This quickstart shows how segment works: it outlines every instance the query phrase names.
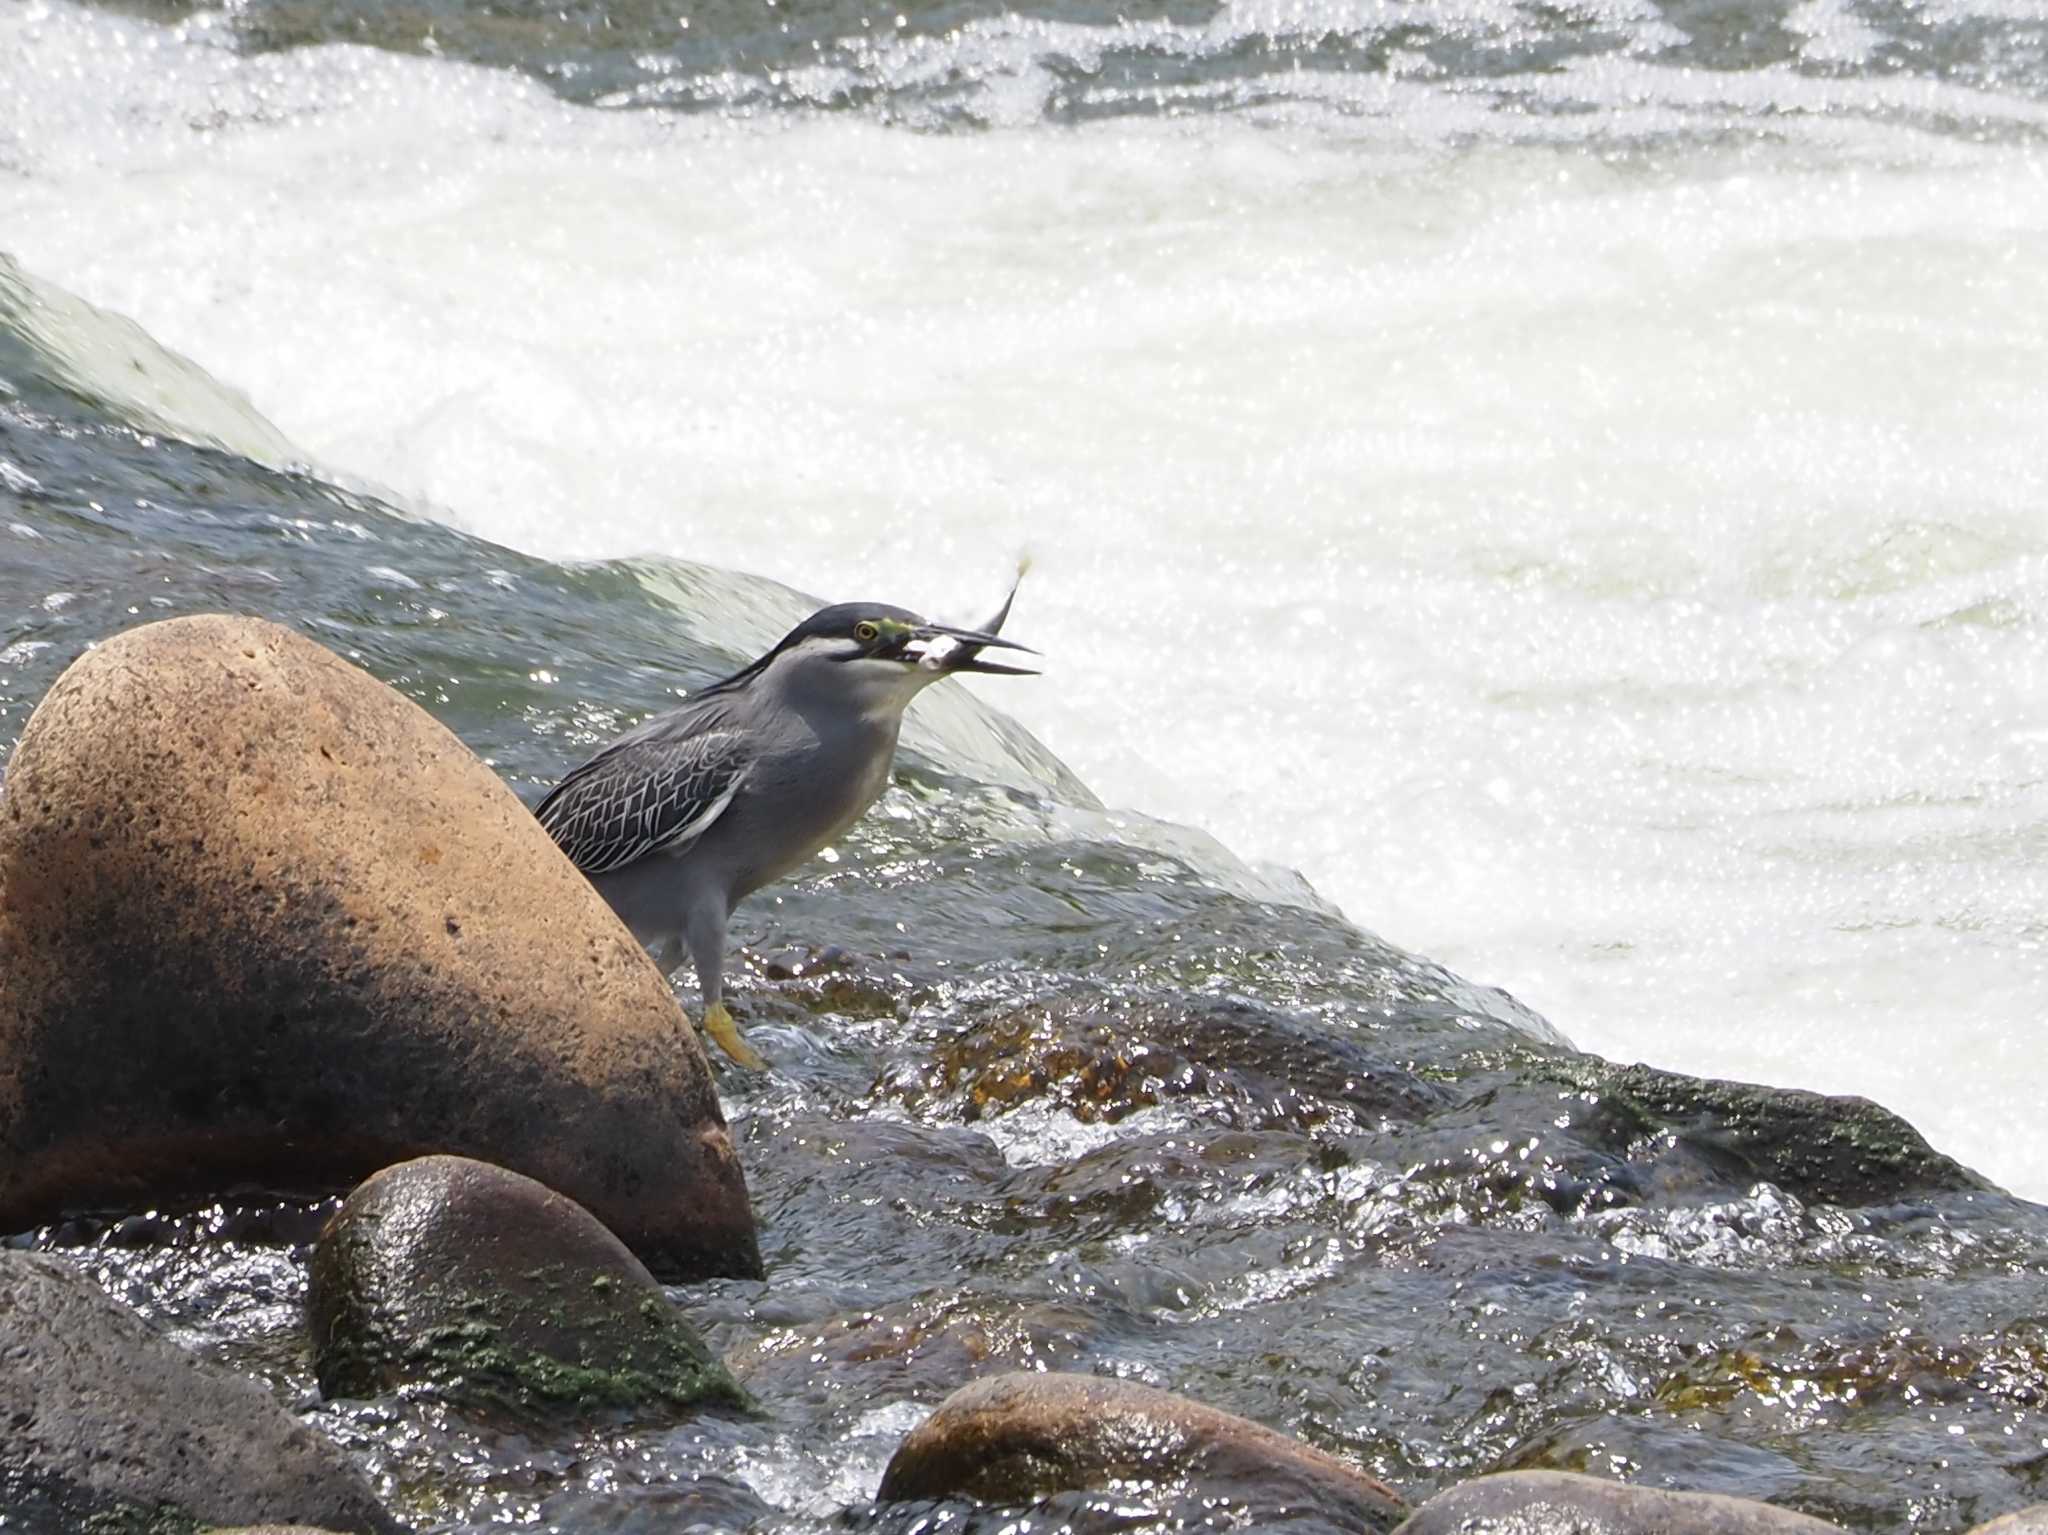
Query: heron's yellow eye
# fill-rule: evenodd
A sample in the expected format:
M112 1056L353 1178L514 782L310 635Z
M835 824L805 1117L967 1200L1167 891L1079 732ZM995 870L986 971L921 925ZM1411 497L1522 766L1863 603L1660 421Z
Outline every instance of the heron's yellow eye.
M860 642L865 644L874 642L879 636L880 630L874 622L868 621L862 621L855 626L853 633L855 638Z

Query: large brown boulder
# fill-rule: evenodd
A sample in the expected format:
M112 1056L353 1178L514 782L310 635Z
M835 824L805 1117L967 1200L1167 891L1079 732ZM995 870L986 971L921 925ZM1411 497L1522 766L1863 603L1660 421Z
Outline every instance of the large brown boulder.
M1740 1497L1660 1490L1566 1472L1526 1471L1480 1476L1428 1499L1400 1528L1396 1535L1674 1535L1842 1535L1838 1526L1796 1512Z
M80 1273L49 1257L0 1250L0 1494L6 1528L41 1535L298 1521L353 1535L388 1535L401 1529L343 1453L293 1418L261 1385L200 1360L174 1344Z
M679 1276L760 1272L745 1184L701 1050L657 968L510 791L448 731L409 700L295 632L260 620L206 615L147 625L112 638L65 671L28 722L0 794L0 1230L21 1228L78 1207L133 1206L255 1183L274 1188L344 1188L375 1169L428 1151L456 1151L522 1171L584 1203L657 1269Z
M1063 1373L1013 1373L985 1379L957 1390L903 1442L885 1470L877 1498L885 1502L967 1497L1005 1505L1028 1505L1057 1494L1143 1486L1152 1502L1187 1506L1193 1517L1226 1504L1252 1528L1305 1516L1345 1528L1391 1531L1408 1510L1391 1488L1330 1455L1258 1424L1179 1396L1127 1381Z
M423 1387L455 1401L549 1415L600 1409L641 1415L673 1415L705 1405L746 1406L745 1394L643 1265L584 1208L523 1175L465 1158L433 1155L381 1171L352 1192L318 1239L312 1258L307 1309L317 1379L330 1399Z

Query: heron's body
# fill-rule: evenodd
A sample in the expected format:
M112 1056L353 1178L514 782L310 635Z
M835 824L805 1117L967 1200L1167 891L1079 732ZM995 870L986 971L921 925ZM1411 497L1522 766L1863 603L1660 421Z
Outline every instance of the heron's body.
M764 731L734 732L715 698L659 717L620 742L618 767L637 774L657 772L663 763L687 762L708 738L724 739L704 803L715 806L730 786L732 799L695 838L648 854L609 872L589 873L592 883L657 959L673 964L689 948L701 976L718 972L705 944L722 946L727 919L742 899L808 861L842 834L874 803L888 782L901 719L865 722L850 732L844 721L793 716ZM829 781L813 782L808 767L821 761L845 764Z
M535 811L541 823L665 968L689 950L704 994L707 1031L742 1064L763 1064L739 1037L722 1000L722 962L730 913L741 899L808 860L856 821L887 786L904 708L924 687L955 670L1014 671L975 659L984 644L1007 644L991 632L949 630L879 603L823 609L748 668L616 739L563 779ZM914 649L916 641L941 639L956 646L952 654Z

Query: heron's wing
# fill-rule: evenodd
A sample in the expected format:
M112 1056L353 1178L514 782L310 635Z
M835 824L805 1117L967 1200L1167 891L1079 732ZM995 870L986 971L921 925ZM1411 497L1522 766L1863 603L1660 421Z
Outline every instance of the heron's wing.
M658 852L679 851L704 833L728 808L744 783L749 760L739 734L717 729L675 739L626 739L574 770L544 798L534 813L576 867L591 875L610 873Z

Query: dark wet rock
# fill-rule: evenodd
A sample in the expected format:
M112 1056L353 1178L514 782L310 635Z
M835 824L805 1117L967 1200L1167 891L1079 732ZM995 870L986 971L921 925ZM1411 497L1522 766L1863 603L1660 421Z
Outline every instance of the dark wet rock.
M290 629L214 615L148 625L116 636L72 665L44 697L11 759L0 824L0 1229L17 1229L73 1210L135 1207L257 1183L286 1190L341 1188L381 1166L431 1149L475 1155L528 1173L582 1201L660 1270L680 1275L759 1272L747 1192L701 1050L657 968L493 773L417 705Z
M674 1415L706 1404L745 1405L745 1395L643 1265L587 1211L531 1179L475 1160L435 1155L387 1168L353 1191L324 1231L313 1254L307 1307L317 1377L328 1398L369 1396L407 1386L428 1386L457 1401L545 1413L606 1409L641 1415Z
M735 1353L729 1361L742 1380L769 1401L809 1394L844 1396L865 1402L931 1398L959 1382L986 1374L1073 1367L1088 1360L1098 1327L1083 1308L1048 1303L1002 1303L941 1293L848 1316L776 1326Z
M2048 1504L2034 1504L1977 1525L1970 1531L1968 1535L2048 1535Z
M747 1159L772 1159L777 1176L755 1190L771 1268L796 1280L823 1271L864 1275L879 1254L916 1252L941 1275L949 1262L962 1262L982 1241L981 1228L990 1217L989 1192L1006 1171L1001 1154L984 1134L958 1126L923 1127L891 1118L843 1117L811 1112L802 1099L751 1113L737 1128ZM792 1292L779 1285L762 1298L771 1309ZM782 1244L783 1220L805 1233L800 1240ZM830 1305L821 1315L835 1315L846 1306Z
M1565 1472L1521 1471L1479 1477L1430 1498L1399 1529L1398 1535L1673 1535L1839 1535L1835 1525L1765 1503L1721 1495L1664 1491Z
M53 1258L0 1250L0 1500L8 1528L44 1535L137 1535L267 1521L304 1521L348 1535L382 1535L401 1529L340 1451L291 1417L261 1385L200 1360L173 1344L79 1273Z
M1396 1127L1407 1172L1400 1191L1403 1206L1426 1225L1448 1211L1486 1223L1540 1221L1545 1213L1575 1219L1629 1207L1682 1207L1748 1193L1761 1185L1803 1203L1884 1207L1940 1194L1998 1194L1983 1178L1933 1149L1906 1121L1868 1100L1687 1076L1640 1065L1624 1066L1532 1043L1477 1047L1440 1072L1452 1090L1447 1104L1411 1127Z
M1664 1178L1721 1187L1766 1181L1802 1199L1852 1206L1937 1193L1990 1190L1989 1182L1933 1148L1903 1118L1866 1099L1691 1077L1642 1065L1620 1066L1584 1056L1560 1058L1551 1073L1559 1080L1600 1095L1599 1112L1590 1127L1616 1149L1664 1137L1681 1156L1668 1161Z
M774 982L844 980L857 988L854 995L869 1002L878 998L888 1011L893 1011L894 999L871 973L871 962L840 945L828 944L820 946L786 947L747 956L750 966L764 977ZM822 993L814 999L819 1010L832 1010Z
M1750 1338L1726 1347L1699 1351L1670 1373L1657 1390L1660 1404L1676 1412L1716 1412L1760 1398L1810 1397L1857 1404L1864 1410L1894 1403L1904 1408L1994 1395L2030 1405L2048 1397L2043 1373L2048 1367L2042 1326L2035 1324L1990 1336L1940 1336L1925 1325L1868 1330L1871 1335L1848 1343L1807 1344L1794 1329L1780 1327L1770 1338Z
M1171 1101L1222 1128L1245 1130L1373 1127L1416 1120L1449 1102L1449 1094L1376 1051L1372 1038L1335 1029L1327 1022L1233 1000L1203 998L1182 1003L1086 996L986 1015L938 1047L930 1067L892 1077L888 1089L927 1115L937 1106L969 1123L1032 1102L1047 1101L1085 1122L1113 1123L1136 1111Z
M1166 1392L1124 1381L1084 1375L1012 1373L971 1384L955 1392L903 1442L885 1471L878 1496L883 1503L967 1497L1004 1505L1025 1505L1061 1493L1139 1487L1150 1502L1181 1501L1208 1514L1227 1505L1239 1525L1309 1514L1347 1528L1390 1531L1408 1511L1399 1497L1382 1483L1321 1451L1247 1420Z

